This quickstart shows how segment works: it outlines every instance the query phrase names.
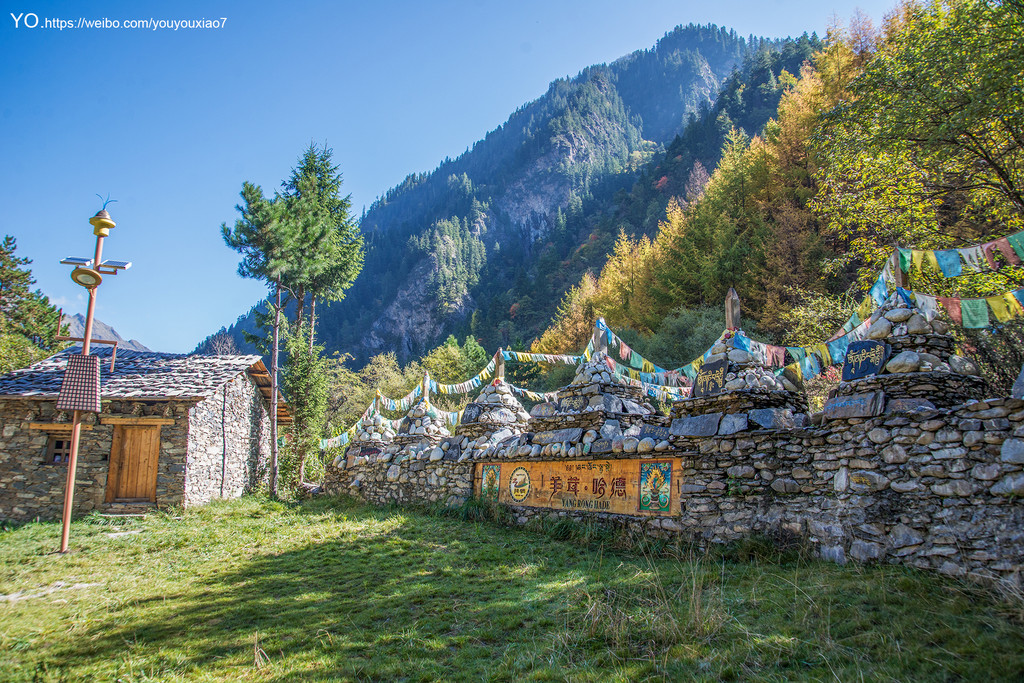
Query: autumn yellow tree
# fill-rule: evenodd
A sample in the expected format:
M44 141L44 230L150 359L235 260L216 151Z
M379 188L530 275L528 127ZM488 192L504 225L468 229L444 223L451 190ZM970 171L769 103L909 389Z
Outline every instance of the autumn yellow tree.
M592 334L597 315L595 301L598 291L597 279L588 271L582 278L579 285L572 288L564 295L552 323L539 339L535 340L531 350L538 353L576 353L586 346Z
M653 243L645 235L634 239L624 231L620 231L614 250L602 270L597 283L598 290L594 300L595 310L611 325L618 327L627 327L644 332L651 332L651 325L656 325L659 319L654 313L654 304L651 294L651 282L653 275Z

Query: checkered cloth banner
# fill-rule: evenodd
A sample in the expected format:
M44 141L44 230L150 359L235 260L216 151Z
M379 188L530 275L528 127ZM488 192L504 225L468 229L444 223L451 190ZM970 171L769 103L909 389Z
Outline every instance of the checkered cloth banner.
M101 412L100 389L100 357L93 355L86 355L76 354L68 357L68 365L64 375L56 406L57 410L77 410L97 413Z

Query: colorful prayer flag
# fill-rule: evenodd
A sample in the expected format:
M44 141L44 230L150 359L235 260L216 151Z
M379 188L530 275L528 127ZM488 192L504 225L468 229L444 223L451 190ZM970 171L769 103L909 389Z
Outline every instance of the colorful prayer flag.
M939 268L944 276L948 278L960 276L962 273L962 264L959 251L955 250L944 250L935 252Z
M964 328L984 328L989 326L989 311L988 304L985 299L961 299L960 306L963 323Z
M947 313L956 325L963 325L962 321L961 300L953 297L936 297L937 301L942 304Z

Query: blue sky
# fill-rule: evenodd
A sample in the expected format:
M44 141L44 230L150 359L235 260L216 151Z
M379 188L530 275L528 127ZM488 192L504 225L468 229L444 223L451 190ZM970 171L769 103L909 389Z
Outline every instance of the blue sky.
M30 257L39 288L70 313L84 312L85 295L58 261L68 255L91 256L94 242L87 219L101 207L96 192L119 200L107 207L118 225L104 245L105 258L134 261L133 269L105 280L98 293L97 317L155 350L183 352L245 311L265 293L262 285L236 276L237 254L223 245L218 226L233 222L242 180L253 180L270 193L290 171L303 147L314 141L332 146L357 212L410 173L431 170L446 156L455 157L523 104L543 94L550 81L652 45L676 24L713 22L746 34L780 37L814 31L822 35L834 16L845 22L858 7L878 23L894 1L808 1L522 0L500 3L489 0L181 3L103 3L4 1L0 22L0 196L3 208L3 233L17 237L19 255ZM204 30L46 29L44 20L223 19L224 27Z

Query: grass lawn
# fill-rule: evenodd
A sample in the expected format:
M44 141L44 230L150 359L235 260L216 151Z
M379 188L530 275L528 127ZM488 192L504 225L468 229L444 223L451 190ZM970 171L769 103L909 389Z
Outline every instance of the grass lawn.
M1002 601L980 589L906 568L839 566L795 556L740 561L735 553L687 560L556 539L547 534L414 511L365 507L346 500L326 499L290 506L252 498L188 511L179 519L166 515L111 522L95 516L74 524L70 555L50 554L59 542L60 523L29 524L0 535L0 681L215 681L388 681L895 680L1024 680L1024 632L1020 604Z

